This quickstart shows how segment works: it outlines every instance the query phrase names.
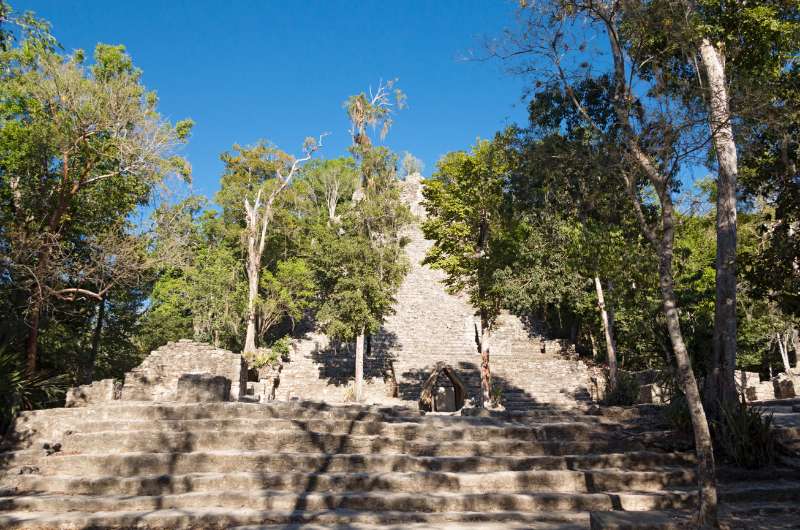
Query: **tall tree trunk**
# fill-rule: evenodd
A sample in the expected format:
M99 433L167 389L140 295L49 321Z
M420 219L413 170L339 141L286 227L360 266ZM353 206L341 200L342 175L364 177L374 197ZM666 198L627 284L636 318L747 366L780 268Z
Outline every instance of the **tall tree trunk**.
M737 324L736 313L736 261L737 231L736 186L738 171L737 152L733 134L723 54L705 37L699 45L701 61L707 84L711 134L719 166L719 173L717 181L716 222L717 241L716 262L716 294L713 342L713 355L706 390L706 408L712 417L718 417L720 405L733 404L737 399L735 380Z
M256 304L258 289L258 275L255 273L249 275L248 308L248 315L244 351L252 353L256 351L256 345L255 341L256 331L256 319L257 317Z
M597 346L595 338L592 332L590 330L589 332L589 336L592 354L592 359L596 361L598 353L597 350Z
M480 348L481 362L480 366L481 386L481 406L485 408L490 407L492 403L492 379L490 367L490 349L491 333L487 317L484 311L481 311L481 327Z
M355 375L354 392L356 401L360 403L364 400L364 357L365 331L363 327L362 327L356 339L355 356Z
M595 276L594 279L598 301L598 307L600 314L605 337L607 352L607 359L609 370L609 387L608 391L612 391L616 388L618 375L617 370L616 348L613 333L613 317L610 317L606 307L602 284L599 276Z
M691 362L682 333L674 290L674 279L672 270L674 237L674 214L671 198L667 195L668 191L664 191L661 198L662 233L659 248L659 284L667 327L677 366L677 377L680 387L686 398L691 418L695 442L695 449L698 461L698 485L700 496L700 502L698 514L698 525L704 527L717 527L717 506L718 502L716 484L714 454L709 425L702 402L697 382L692 369Z
M37 368L38 346L38 339L42 306L41 298L37 295L32 304L29 326L30 327L26 341L26 367L28 372L32 374L36 372Z
M697 518L697 527L718 527L717 496L713 448L708 423L681 329L674 291L674 280L672 271L675 222L671 193L671 178L660 171L651 158L639 145L639 138L631 122L631 103L636 99L628 82L624 46L619 34L617 11L605 3L589 4L589 10L595 12L606 26L613 63L614 94L613 103L623 134L628 156L654 187L661 207L660 218L660 233L649 224L638 194L637 181L623 171L622 175L634 207L634 212L645 235L657 250L659 259L659 284L667 326L677 366L677 379L687 401L693 428L698 465L698 486L700 497ZM558 62L556 63L568 94L574 104L589 122L593 123L592 118L569 87Z
M30 313L29 330L26 342L26 363L27 371L32 374L35 373L38 367L38 340L41 324L41 319L45 304L44 295L40 284L46 276L46 272L49 265L50 255L49 248L45 246L39 250L37 262L34 274L34 278L37 284L35 292L31 298L30 307Z
M667 276L662 273L660 279L664 309L670 338L673 346L677 367L677 378L686 398L692 422L698 466L698 484L700 496L699 516L701 525L716 527L717 513L717 496L713 448L709 426L702 403L697 383L692 370L689 356L683 338L673 290L671 274Z
M256 351L256 344L255 342L256 332L257 309L256 305L258 293L261 253L257 237L259 225L258 208L258 200L256 204L248 216L248 244L247 248L248 254L247 258L248 260L246 270L248 278L247 323L244 352L252 353Z
M793 372L792 372L788 354L790 336L788 332L784 337L781 333L776 333L776 338L778 345L779 351L786 376L793 380L795 379Z
M97 321L93 332L90 356L87 362L83 379L84 384L90 384L93 380L96 361L99 351L100 342L105 315L106 305L106 296L104 295L101 299L98 305L97 316Z

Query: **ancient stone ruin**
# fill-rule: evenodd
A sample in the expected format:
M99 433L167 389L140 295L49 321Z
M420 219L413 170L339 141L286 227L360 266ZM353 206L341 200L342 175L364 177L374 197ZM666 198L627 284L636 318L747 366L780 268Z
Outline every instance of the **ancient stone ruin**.
M244 394L247 381L247 370L245 361L241 355L203 343L185 339L169 343L151 353L141 364L125 375L121 399L126 400L163 401L174 401L177 396L179 378L185 374L210 374L226 378L231 382L228 399L239 400Z
M247 386L247 367L242 355L184 338L176 342L170 342L154 351L138 366L126 374L123 383L108 379L69 389L66 399L66 407L86 406L115 400L168 402L173 401L195 402L200 401L238 401L244 396Z
M687 514L697 504L696 459L690 445L675 436L653 405L602 408L593 403L602 393L601 375L576 358L562 342L545 339L534 324L504 313L492 344L491 369L506 412L461 408L480 391L474 311L463 298L445 292L441 274L419 263L430 244L416 226L410 230L412 269L397 297L396 312L372 340L366 360L367 400L383 405L340 405L353 375L353 350L313 331L297 342L287 364L249 371L241 355L186 339L158 348L120 382L104 380L70 390L67 407L23 412L0 447L0 529L31 530L110 528L170 529L283 528L287 527L508 529L695 528ZM787 514L795 528L800 485L795 470L771 469L764 474L722 475L723 521L750 524L768 505L770 525ZM800 457L800 399L760 402L774 417L784 447ZM637 374L653 402L661 400L658 373ZM404 187L413 209L419 215L419 178L411 176ZM757 384L743 374L739 385L757 398L765 382Z
M405 250L412 266L397 294L393 314L388 317L379 332L370 339L365 361L365 393L367 402L416 406L424 383L439 361L451 366L466 386L467 398L477 403L480 391L479 354L476 338L479 322L476 311L463 296L448 293L443 285L444 274L421 263L433 242L425 239L418 223L408 229L406 235L410 241ZM577 358L566 341L548 340L535 323L504 312L500 317L491 342L491 367L495 384L502 393L503 404L510 410L523 410L546 403L570 407L596 399L602 391L602 376ZM295 342L290 361L284 364L276 399L319 399L334 403L344 403L346 388L351 383L354 371L354 353L350 345L335 343L323 334L311 331L302 339ZM414 173L402 183L402 195L414 214L421 219L426 215L421 202L422 177Z
M229 379L222 376L214 375L207 373L188 373L180 376L178 380L175 400L179 402L191 403L204 402L221 402L230 400L230 391L231 383Z
M110 378L93 382L87 385L82 385L68 390L65 399L65 407L71 407L86 406L121 399L122 383Z

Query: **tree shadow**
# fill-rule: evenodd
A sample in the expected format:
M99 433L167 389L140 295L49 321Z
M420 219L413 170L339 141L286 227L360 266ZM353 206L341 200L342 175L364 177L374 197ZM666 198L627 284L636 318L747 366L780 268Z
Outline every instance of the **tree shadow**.
M352 381L355 373L355 344L351 342L345 342L331 340L327 348L320 348L318 344L311 353L311 358L317 365L319 378L327 384L342 386ZM368 337L365 345L364 364L364 379L385 379L393 368L394 356L388 352L397 345L396 335L389 333L381 333L379 342L374 336Z

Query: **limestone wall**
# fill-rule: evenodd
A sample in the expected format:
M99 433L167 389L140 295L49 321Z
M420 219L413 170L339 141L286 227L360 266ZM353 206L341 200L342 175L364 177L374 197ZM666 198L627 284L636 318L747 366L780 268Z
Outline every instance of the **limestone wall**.
M115 400L120 398L121 388L121 383L113 379L106 379L95 381L90 384L71 388L68 389L65 399L65 407L79 407L99 404Z
M121 396L122 400L175 401L178 380L182 374L193 373L206 373L225 377L231 381L230 400L239 400L246 389L247 376L246 363L241 355L203 343L184 339L177 342L171 342L154 351L137 367L126 374Z

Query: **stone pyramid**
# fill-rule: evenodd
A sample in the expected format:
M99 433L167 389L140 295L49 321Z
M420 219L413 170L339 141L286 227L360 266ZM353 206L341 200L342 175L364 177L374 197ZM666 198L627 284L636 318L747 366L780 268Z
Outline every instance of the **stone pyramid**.
M416 403L422 383L436 363L442 361L455 368L467 385L470 397L475 398L479 391L479 354L476 336L479 323L475 310L463 296L448 293L443 283L444 273L421 263L433 242L424 238L420 225L426 214L422 203L423 176L414 173L401 183L403 197L419 221L406 230L409 241L406 251L412 266L396 296L393 314L387 318L381 330L369 340L369 350L365 358L365 376L368 381L366 393L368 401L375 403L392 402L387 396L393 385L387 381L393 373L397 383L397 400ZM571 354L566 343L545 338L535 324L504 312L500 318L491 342L491 366L495 384L503 394L504 405L509 409L526 409L545 404L571 407L591 399L599 378L584 364ZM322 399L331 402L344 400L346 387L354 374L354 352L352 346L334 344L321 333L312 332L296 343L291 360L284 368L276 395L278 399Z

